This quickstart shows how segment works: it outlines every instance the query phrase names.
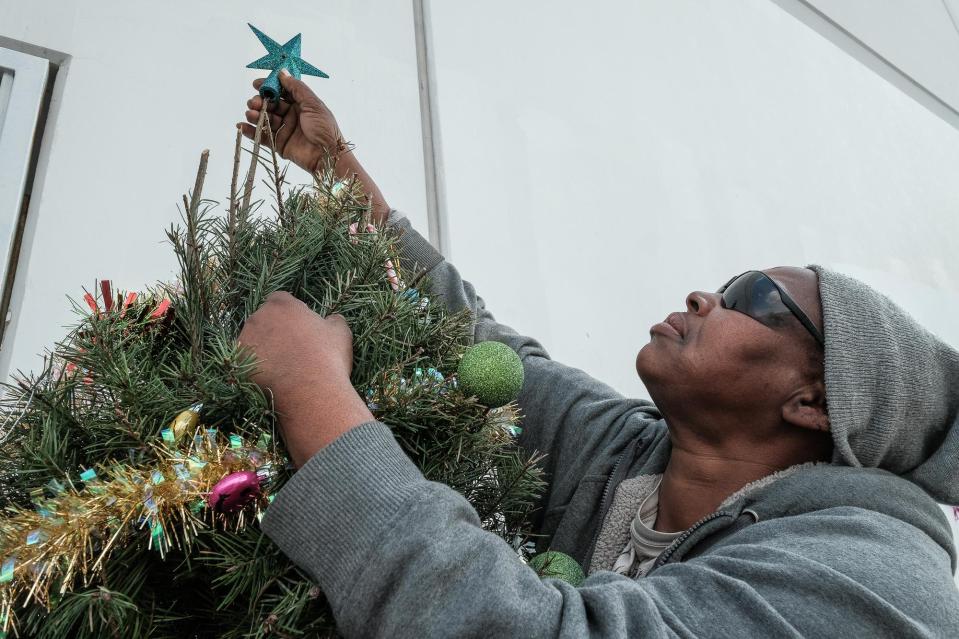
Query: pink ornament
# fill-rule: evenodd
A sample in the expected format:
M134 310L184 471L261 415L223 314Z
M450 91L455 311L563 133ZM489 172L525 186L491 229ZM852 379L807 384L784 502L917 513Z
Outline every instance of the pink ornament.
M399 291L400 285L398 277L393 264L391 260L387 260L385 264L386 269L387 273L387 278L393 291L395 292Z
M216 483L208 497L208 504L215 511L221 513L230 513L238 511L255 500L261 493L260 482L256 473L252 471L239 471L226 476Z
M394 266L391 260L387 260L384 265L385 267L388 281L393 291L398 292L400 288L400 282ZM353 243L357 242L356 236L358 232L358 223L354 222L349 226L349 234ZM366 232L373 234L378 232L373 224L367 224L366 228Z

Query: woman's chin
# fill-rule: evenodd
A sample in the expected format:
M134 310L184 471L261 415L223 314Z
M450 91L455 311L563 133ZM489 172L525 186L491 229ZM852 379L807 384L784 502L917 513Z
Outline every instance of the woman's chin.
M646 381L646 376L651 372L652 360L655 359L652 346L652 341L643 346L636 355L635 364L636 371L641 380L645 383Z

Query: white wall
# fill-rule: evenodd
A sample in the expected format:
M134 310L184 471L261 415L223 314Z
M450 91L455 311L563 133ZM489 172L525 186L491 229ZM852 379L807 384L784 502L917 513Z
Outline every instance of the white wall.
M405 0L351 2L340 0L272 6L247 0L207 3L172 0L161 5L112 0L85 2L77 0L0 0L0 37L56 50L70 56L60 76L49 122L12 303L13 316L0 360L3 371L39 368L41 351L66 334L62 327L74 321L66 296L82 299L81 285L92 291L95 279L113 279L116 286L133 290L158 280L171 281L176 263L163 231L180 218L176 208L182 193L192 187L200 150L210 148L211 162L204 195L225 202L229 189L235 129L253 92L250 82L264 73L243 68L265 52L245 23L249 21L280 41L303 31L303 57L330 74L331 80L305 79L336 112L345 135L358 143L357 155L377 176L386 192L409 207L419 225L425 225L425 194L412 8ZM290 171L292 182L306 181L306 173Z
M647 395L634 371L634 354L649 340L648 327L683 306L686 293L695 289L714 290L731 275L750 268L819 262L858 276L889 294L945 340L959 346L957 286L959 282L959 132L769 0L679 0L586 4L572 0L521 3L494 0L478 5L430 2L437 123L441 140L450 256L500 320L541 339L555 358L587 370L630 396Z

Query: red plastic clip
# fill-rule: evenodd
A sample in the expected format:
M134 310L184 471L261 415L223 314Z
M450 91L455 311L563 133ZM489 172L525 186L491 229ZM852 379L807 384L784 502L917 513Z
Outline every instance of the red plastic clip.
M122 305L120 316L122 319L128 307L134 302L137 297L137 292L129 292L126 297Z
M105 311L107 312L111 311L113 307L113 298L111 288L111 280L101 280L100 285L103 301L104 299Z
M92 295L89 293L85 293L84 298L91 310L95 315L99 316L100 312L100 309Z
M161 318L165 315L171 304L171 302L168 298L164 298L150 316L151 319Z

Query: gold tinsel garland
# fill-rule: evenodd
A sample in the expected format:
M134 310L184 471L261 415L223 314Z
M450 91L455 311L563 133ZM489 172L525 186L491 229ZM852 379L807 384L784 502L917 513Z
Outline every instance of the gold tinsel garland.
M251 495L250 503L234 514L224 512L208 503L217 483L235 473L246 471L254 472L262 485L268 485L280 460L271 452L270 437L264 433L255 446L246 445L238 435L226 436L198 424L200 404L181 412L162 433L163 445L153 447L156 461L154 466L134 468L117 462L81 472L77 481L65 477L66 485L56 479L32 493L34 509L7 507L0 519L0 637L5 637L15 622L13 614L16 603L25 606L33 600L49 607L52 591L64 595L80 577L85 587L98 578L113 549L131 542L138 535L146 536L146 543L163 555L172 547L188 549L198 530L212 527L217 519L239 530L248 524L250 515L260 516L273 497L264 490Z

